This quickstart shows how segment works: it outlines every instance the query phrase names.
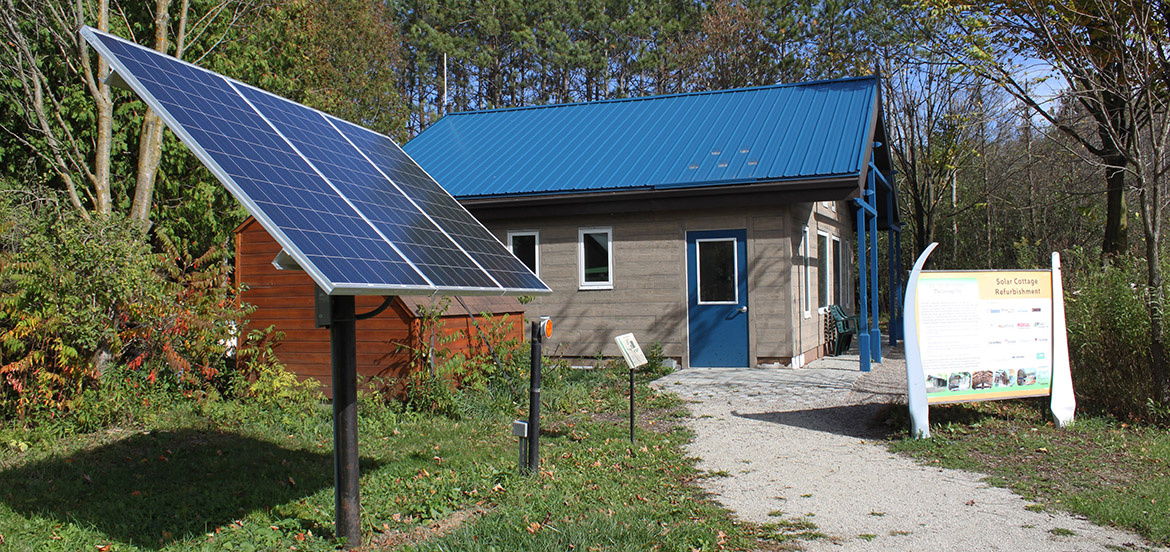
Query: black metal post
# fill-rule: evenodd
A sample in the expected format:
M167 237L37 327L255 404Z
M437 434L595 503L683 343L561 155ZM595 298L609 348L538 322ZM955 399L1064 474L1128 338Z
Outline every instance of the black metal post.
M530 407L528 425L528 470L533 473L539 473L540 404L541 378L542 333L540 323L533 321L531 325L531 364L530 387Z
M356 341L355 298L351 296L332 296L331 344L334 433L335 487L335 530L337 538L344 538L346 548L352 549L361 545L356 382Z
M630 415L630 442L635 443L635 394L634 371L632 367L629 371L629 393Z

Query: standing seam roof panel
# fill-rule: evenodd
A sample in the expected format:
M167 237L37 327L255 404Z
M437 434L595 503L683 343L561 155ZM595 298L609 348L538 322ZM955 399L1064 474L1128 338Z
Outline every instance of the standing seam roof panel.
M456 196L468 197L702 185L857 174L869 147L867 135L878 88L875 76L724 91L449 114L406 145L404 149Z

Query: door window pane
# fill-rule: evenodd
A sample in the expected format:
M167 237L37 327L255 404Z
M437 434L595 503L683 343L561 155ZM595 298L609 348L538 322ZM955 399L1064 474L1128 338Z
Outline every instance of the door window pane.
M699 300L701 303L712 302L737 302L736 245L735 240L711 240L697 242L697 252Z

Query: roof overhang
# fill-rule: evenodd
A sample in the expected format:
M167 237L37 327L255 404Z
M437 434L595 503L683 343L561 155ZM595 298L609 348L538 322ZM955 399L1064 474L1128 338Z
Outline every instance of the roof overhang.
M646 188L577 193L518 195L487 197L457 198L480 220L494 220L529 217L541 217L575 215L592 215L752 206L776 206L794 203L817 201L840 201L860 196L859 175L851 174L814 179L793 180L656 189Z

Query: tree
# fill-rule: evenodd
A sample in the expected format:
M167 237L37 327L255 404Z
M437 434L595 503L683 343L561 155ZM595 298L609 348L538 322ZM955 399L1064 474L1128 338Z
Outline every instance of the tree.
M888 111L887 129L897 170L901 177L899 185L909 202L903 207L909 211L913 231L915 256L936 240L937 221L944 216L956 217L959 173L975 160L980 127L984 114L978 79L953 73L949 66L927 52L908 51L902 54L888 48L884 57L883 93Z
M1128 189L1137 194L1146 263L1146 292L1150 322L1151 367L1156 400L1162 402L1170 398L1170 375L1167 371L1165 323L1165 293L1161 262L1164 218L1167 205L1167 174L1170 164L1170 4L1140 0L1017 0L976 5L937 2L929 5L934 15L949 23L947 33L933 34L936 51L943 52L972 72L993 80L1058 130L1075 141L1104 168L1107 196L1105 235L1102 249L1107 256L1126 253L1124 192ZM1064 95L1077 104L1077 110L1091 119L1091 133L1037 100L1011 60L1029 56L1047 62L1065 84Z
M113 196L117 183L131 169L119 166L114 156L125 153L130 135L114 131L115 110L121 102L104 80L110 69L106 61L95 55L76 31L86 23L106 32L113 30L134 40L135 30L150 29L155 48L182 58L190 37L209 39L202 49L206 54L223 39L216 33L248 11L250 4L232 0L198 4L200 15L189 28L190 0L183 0L176 11L169 0L156 0L153 5L105 0L45 1L4 0L0 7L0 67L13 79L5 79L0 87L0 98L23 124L7 129L8 138L20 144L52 174L82 217L89 218L91 212L103 217L110 215L118 202ZM162 121L148 108L142 118L135 172L135 189L128 213L132 219L148 227L162 144ZM111 13L116 14L117 28L111 30ZM177 35L173 51L168 37Z

